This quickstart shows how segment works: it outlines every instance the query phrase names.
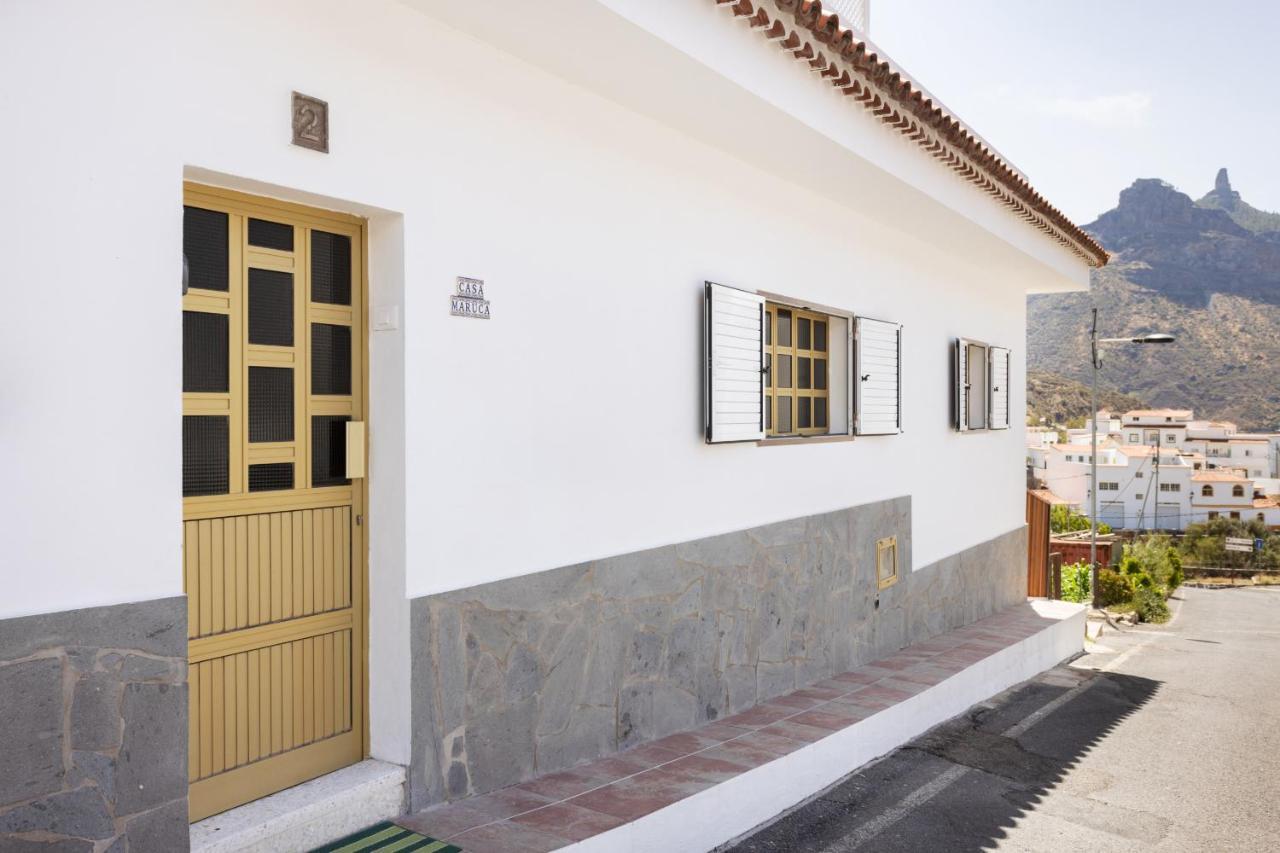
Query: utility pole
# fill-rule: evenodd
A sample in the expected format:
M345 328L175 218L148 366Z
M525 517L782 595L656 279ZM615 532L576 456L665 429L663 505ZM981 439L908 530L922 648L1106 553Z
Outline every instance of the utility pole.
M1098 409L1097 394L1098 371L1101 366L1098 355L1098 310L1096 306L1092 309L1091 344L1091 371L1092 375L1091 392L1091 424L1090 491L1090 554L1092 605L1096 610L1100 605L1097 548L1097 494L1098 490L1097 475L1097 415Z
M1152 530L1159 530L1159 478L1160 456L1162 433L1157 429L1157 438L1154 463L1154 485L1153 485L1155 501L1154 518L1155 522L1152 527Z

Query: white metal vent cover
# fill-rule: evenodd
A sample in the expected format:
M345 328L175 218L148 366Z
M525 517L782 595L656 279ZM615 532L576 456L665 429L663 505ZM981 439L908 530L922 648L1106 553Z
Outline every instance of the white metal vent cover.
M835 12L843 26L850 27L863 35L869 35L870 0L831 0L823 5L828 11Z

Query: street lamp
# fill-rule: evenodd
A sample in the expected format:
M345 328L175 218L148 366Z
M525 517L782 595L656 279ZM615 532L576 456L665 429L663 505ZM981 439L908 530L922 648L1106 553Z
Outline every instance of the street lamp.
M1167 334L1150 334L1138 337L1098 338L1098 310L1095 306L1092 310L1091 343L1092 384L1091 389L1091 451L1090 500L1091 506L1090 519L1091 525L1090 550L1092 605L1095 609L1100 606L1099 571L1097 556L1097 495L1098 491L1097 476L1097 418L1098 414L1097 395L1098 372L1102 365L1099 350L1099 344L1123 343L1140 344L1166 344L1175 342L1174 336Z

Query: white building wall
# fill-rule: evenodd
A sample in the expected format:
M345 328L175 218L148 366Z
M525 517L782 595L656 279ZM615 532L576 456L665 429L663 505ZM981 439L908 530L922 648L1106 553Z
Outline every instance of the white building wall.
M10 565L26 575L0 602L0 617L180 594L180 183L186 177L370 215L372 316L396 309L400 329L372 335L372 452L370 542L376 589L415 596L913 492L916 566L959 551L1023 524L1022 428L960 436L949 429L948 345L959 334L1014 348L1011 411L1024 410L1024 288L1061 289L1083 281L1085 268L893 134L829 97L799 68L771 81L773 96L831 111L820 134L752 95L743 102L766 118L751 146L798 140L889 188L892 181L848 152L860 142L913 172L914 190L839 196L815 190L804 147L787 150L796 173L695 138L697 129L656 120L481 43L399 3L7 3L0 12L0 68L6 80L3 107L23 131L0 135L0 160L9 165L0 213L11 285L0 341L6 371L0 434L10 486L3 515ZM700 304L703 279L778 292L904 323L904 435L807 446L704 446L699 431ZM288 145L289 92L295 89L330 101L332 146L327 156ZM485 322L448 317L446 302L457 274L485 278L495 319ZM719 20L717 62L754 73L758 43ZM625 23L636 58L655 48L654 38ZM616 0L608 5L643 19L650 7ZM487 13L514 16L518 7L497 3ZM948 207L927 204L924 189L948 199ZM1033 246L1038 261L1007 241ZM939 476L964 488L936 489ZM716 15L712 5L680 15Z

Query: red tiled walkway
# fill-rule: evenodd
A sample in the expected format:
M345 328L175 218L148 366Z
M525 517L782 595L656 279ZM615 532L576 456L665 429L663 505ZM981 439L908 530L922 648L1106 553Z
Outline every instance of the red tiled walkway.
M418 832L459 845L468 853L549 851L581 841L644 816L810 744L895 705L951 677L971 665L1042 630L1046 622L1027 606L1018 606L813 685L767 701L748 710L689 732L672 735L621 753L494 792L438 806L400 818L397 822Z

